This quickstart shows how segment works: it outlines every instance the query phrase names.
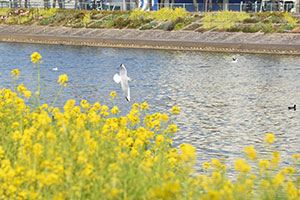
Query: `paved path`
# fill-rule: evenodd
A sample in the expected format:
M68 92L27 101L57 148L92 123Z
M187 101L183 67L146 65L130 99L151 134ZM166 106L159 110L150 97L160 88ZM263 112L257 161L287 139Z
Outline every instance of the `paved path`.
M201 33L193 31L165 31L159 30L111 29L95 29L60 27L36 26L4 25L0 25L0 42L11 42L34 43L61 45L77 45L94 46L107 47L130 48L160 49L181 50L220 52L249 53L284 54L300 55L300 34L288 33L275 33L271 34L257 33L240 33L218 32L207 32Z

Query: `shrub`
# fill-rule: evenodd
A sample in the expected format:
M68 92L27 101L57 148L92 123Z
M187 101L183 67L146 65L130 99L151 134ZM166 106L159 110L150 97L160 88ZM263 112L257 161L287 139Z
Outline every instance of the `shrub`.
M11 11L11 9L9 8L0 8L0 16L7 16Z
M291 13L284 13L283 16L284 22L285 20L288 24L289 25L293 27L297 24L297 19L293 17Z
M272 24L264 24L263 27L262 31L265 33L271 33L275 32L274 25Z
M141 30L147 30L151 29L157 25L158 25L158 22L153 22L149 23L144 26L139 29Z
M179 19L177 18L181 18L184 19L188 17L188 15L185 9L180 7L178 7L174 10L169 8L162 8L156 12L155 13L154 17L157 21L161 22L166 21L175 21Z
M59 9L55 8L50 8L52 9L39 9L37 10L38 14L44 18L48 18L52 17L57 13Z
M243 29L241 27L235 26L236 27L232 27L228 29L226 29L226 31L231 32L239 32Z
M111 20L107 26L110 27L121 28L119 29L126 27L130 22L130 21L125 19L122 17L118 17L118 18L112 21Z
M250 25L252 26L242 26L241 28L242 32L248 33L252 33L257 32L260 30L258 26Z
M82 21L83 21L83 24L86 28L87 26L91 21L91 17L89 13L88 13L86 14L85 14Z
M279 27L279 29L284 30L292 30L293 28L293 26L289 25L283 25Z
M31 21L31 18L30 18L26 16L22 17L18 17L18 24L23 24L27 23Z
M248 18L250 18L250 14L243 12L236 12L228 11L224 11L222 12L212 13L206 14L204 18L202 20L204 29L210 29L216 27L219 29L228 29L234 26L236 22L241 22Z
M258 19L254 17L250 18L247 18L242 21L245 23L255 23L259 22L259 19Z
M179 30L184 28L184 24L182 23L176 23L174 27L174 30Z
M141 21L145 20L152 19L153 14L151 13L153 12L149 12L143 11L139 8L137 9L136 9L131 12L130 11L129 19L132 21Z

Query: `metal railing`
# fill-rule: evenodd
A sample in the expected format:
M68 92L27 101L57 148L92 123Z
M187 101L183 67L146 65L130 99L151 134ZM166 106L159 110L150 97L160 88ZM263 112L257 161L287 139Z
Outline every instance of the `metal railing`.
M91 0L87 3L80 0L75 1L55 0L0 0L0 8L48 8L74 9L97 10L132 10L137 8L138 4L134 2L128 2L124 0L108 0L104 3L99 0ZM174 9L178 7L182 7L191 12L200 11L200 12L211 11L222 11L226 10L237 11L256 12L271 11L294 11L293 9L297 7L296 3L285 3L272 5L272 2L264 3L260 3L256 2L247 4L242 2L240 3L216 3L205 5L205 3L198 3L196 6L192 3L159 3L149 6L148 10L157 10L161 8L168 7Z

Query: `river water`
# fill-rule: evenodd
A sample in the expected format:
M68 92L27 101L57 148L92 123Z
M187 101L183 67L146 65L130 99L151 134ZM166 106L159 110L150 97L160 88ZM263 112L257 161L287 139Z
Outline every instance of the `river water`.
M78 104L83 99L87 99L91 103L98 102L111 106L110 91L116 91L118 98L115 103L121 110L124 115L130 110L134 102L140 103L147 101L150 107L150 113L157 112L170 112L171 107L177 105L181 110L176 120L179 130L174 139L176 145L185 142L193 144L197 149L198 167L212 158L224 158L228 167L232 167L235 159L243 156L243 150L246 145L253 145L264 157L268 149L263 141L266 133L271 132L276 136L275 143L272 147L280 152L284 164L291 164L291 154L300 153L300 111L288 110L288 106L300 105L300 58L289 56L239 54L237 63L232 63L233 54L153 50L125 49L69 46L55 46L28 44L0 43L0 87L12 88L11 70L17 68L21 71L19 83L23 83L32 91L36 89L35 69L30 61L30 54L37 50L42 56L43 63L41 67L42 95L42 102L50 104L54 99L59 88L57 81L60 74L67 74L69 78L68 86L58 100L56 106L63 105L67 99L76 99ZM135 80L131 84L131 96L132 102L127 103L122 95L120 85L113 82L112 78L121 63L127 67L128 75ZM57 67L57 72L51 69Z

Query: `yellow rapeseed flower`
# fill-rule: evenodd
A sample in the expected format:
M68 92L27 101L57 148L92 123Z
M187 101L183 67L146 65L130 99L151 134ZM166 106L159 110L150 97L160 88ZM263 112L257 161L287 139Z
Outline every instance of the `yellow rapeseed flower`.
M179 114L180 109L179 108L178 106L174 106L173 108L172 106L172 113L175 115Z
M118 107L116 106L114 106L111 110L112 115L113 114L117 114L119 111Z
M248 158L252 160L257 159L257 157L256 152L254 146L250 145L252 146L245 147L244 150L245 154L249 157Z
M191 144L185 143L184 143L179 146L182 152L181 157L184 161L191 160L192 160L192 161L196 159L195 149L196 151L195 146L194 148Z
M110 94L110 95L112 99L116 99L116 92L114 91L113 90Z
M275 136L271 133L267 133L265 139L263 140L267 143L273 144L274 142Z
M260 160L259 163L259 167L261 172L263 172L270 167L270 163L269 160Z
M209 162L205 162L203 165L203 170L205 171L209 170L210 166L210 163Z
M20 92L21 96L27 89L24 85L25 84L21 84L17 87L17 91Z
M220 184L222 180L222 176L221 176L220 172L216 171L213 171L211 176L212 178L212 179L216 185L219 185Z
M25 92L24 90L24 97L28 99L31 97L31 91L26 90Z
M214 158L212 160L211 158L211 163L213 168L217 169L221 169L222 164L218 159Z
M116 188L113 188L111 189L109 194L110 198L115 199L117 196L119 192L120 191Z
M165 138L164 137L164 136L160 134L156 136L156 146L158 147L163 143Z
M134 103L132 106L134 110L137 110L139 108L139 104L138 103Z
M285 178L283 174L282 173L278 173L272 180L272 182L276 189L279 185L283 185L284 183Z
M65 83L68 82L68 76L65 74L61 75L60 74L58 82L61 84L59 85L61 85L65 84L64 86L66 86L66 84Z
M288 175L291 176L295 173L295 169L293 167L289 166L290 167L286 167L281 171L284 175Z
M251 167L243 160L241 159L237 159L235 162L234 167L236 171L241 172L249 173L251 171Z
M297 154L293 154L292 157L295 161L295 164L299 164L298 163L300 159L300 154L299 153Z
M16 81L19 77L19 75L20 73L18 69L15 69L10 72L12 72L12 76Z
M34 64L35 63L41 59L42 57L38 52L34 52L31 56L31 60Z
M5 151L4 151L2 146L0 146L0 159L4 158L4 155Z
M211 190L209 191L208 191L204 199L216 200L220 200L221 199L221 195L219 191L217 190Z
M170 124L168 127L169 131L172 133L176 133L178 130L178 128L176 124Z
M144 101L141 105L141 111L146 110L150 109L149 108L148 104L145 102Z
M278 165L280 161L280 153L276 151L274 151L272 155L271 164L272 162L272 167L275 169L277 169Z

